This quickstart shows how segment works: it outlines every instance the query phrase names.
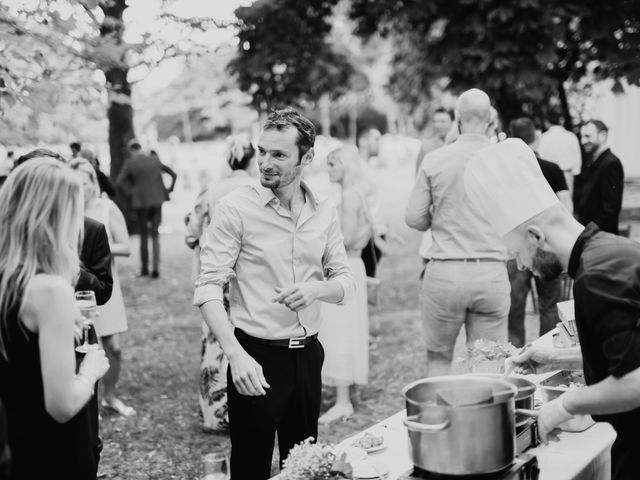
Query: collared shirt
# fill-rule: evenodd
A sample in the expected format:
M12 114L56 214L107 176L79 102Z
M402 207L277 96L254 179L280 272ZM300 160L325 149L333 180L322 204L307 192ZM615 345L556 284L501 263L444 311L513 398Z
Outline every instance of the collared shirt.
M578 175L581 170L582 160L580 143L576 135L559 125L552 126L542 135L539 146L539 153L541 157L558 165L564 171L568 171L574 175Z
M601 381L610 375L619 378L640 367L640 243L601 231L595 223L590 223L578 238L572 250L567 272L574 280L574 291L576 323L583 358L585 381L590 385ZM640 425L640 408L628 412L593 417L599 421L608 421L618 430L632 429L636 434Z
M506 250L501 244L500 239L485 219L470 203L465 193L463 177L467 163L477 151L489 144L487 136L476 134L461 134L456 141L438 149L425 156L408 203L406 214L406 222L410 227L423 231L431 227L433 243L428 253L428 258L436 259L459 258L492 258L498 260L507 260Z
M243 330L249 335L265 339L279 339L297 337L317 333L320 321L321 307L318 300L296 314L284 305L272 301L276 294L274 289L295 283L336 279L344 290L343 302L351 297L355 289L354 279L349 267L336 209L328 199L315 196L304 182L301 183L306 200L296 224L271 190L256 182L250 185L240 187L220 200L216 206L209 226L205 232L201 255L201 272L196 281L194 305L199 306L211 300L222 300L222 287L229 280L230 286L231 321L234 326Z

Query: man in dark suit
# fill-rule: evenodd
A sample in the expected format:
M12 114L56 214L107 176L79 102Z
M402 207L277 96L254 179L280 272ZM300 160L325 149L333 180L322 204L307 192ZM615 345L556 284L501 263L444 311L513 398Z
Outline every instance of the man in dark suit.
M149 275L148 262L148 236L152 237L152 251L153 255L151 276L156 279L159 275L159 235L158 230L161 220L162 203L169 199L169 195L174 189L177 176L173 170L162 163L155 152L148 154L144 153L138 140L133 139L128 142L130 157L123 167L116 182L130 197L131 204L137 215L140 238L141 276ZM173 178L169 190L165 187L162 176L164 172Z
M595 222L601 230L618 235L618 221L622 203L624 179L623 167L618 157L613 154L607 146L608 128L601 120L591 120L583 125L581 129L581 142L586 155L581 174L578 179L574 195L574 206L577 220L585 226L590 222Z

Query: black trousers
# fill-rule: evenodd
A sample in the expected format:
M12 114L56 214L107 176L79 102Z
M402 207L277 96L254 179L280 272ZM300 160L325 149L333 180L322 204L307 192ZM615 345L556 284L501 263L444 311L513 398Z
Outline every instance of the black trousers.
M148 272L149 255L148 244L148 239L151 235L152 243L152 271L158 271L160 257L159 234L158 230L161 222L161 217L162 205L147 207L136 209L138 224L140 235L140 247L141 269L144 273Z
M365 267L366 275L369 277L375 277L378 263L382 257L382 253L380 249L376 246L374 240L373 236L369 241L369 242L364 248L361 253L361 258L363 261ZM384 236L381 237L384 239Z
M324 359L324 351L317 338L298 350L254 343L243 332L236 330L236 336L244 349L262 366L265 377L270 386L265 396L247 396L239 394L232 381L230 368L227 372L228 386L228 405L231 445L231 480L267 480L270 476L275 437L277 432L281 465L293 446L309 437L317 438L321 396L321 370Z
M611 452L612 472L611 480L637 480L640 476L640 468L638 465L638 432L627 429L623 431L617 429L617 437L612 446Z

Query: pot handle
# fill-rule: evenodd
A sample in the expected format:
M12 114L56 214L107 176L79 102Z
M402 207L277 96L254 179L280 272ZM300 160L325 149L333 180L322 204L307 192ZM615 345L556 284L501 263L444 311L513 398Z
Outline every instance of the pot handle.
M539 411L530 409L515 409L515 413L518 414L534 418L537 418L539 414Z
M410 431L424 432L427 433L438 432L444 430L449 427L450 422L448 418L444 422L436 424L428 424L416 421L419 417L417 414L412 416L408 416L403 422L406 428Z

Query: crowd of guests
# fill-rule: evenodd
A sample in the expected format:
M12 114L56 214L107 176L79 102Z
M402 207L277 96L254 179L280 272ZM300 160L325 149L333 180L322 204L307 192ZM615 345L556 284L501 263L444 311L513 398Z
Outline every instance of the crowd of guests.
M356 145L343 145L327 154L326 168L332 186L327 199L304 181L304 170L314 159L315 129L310 121L291 108L271 113L256 144L247 134L227 138L229 176L203 189L185 220L187 245L193 250L194 303L203 314L199 393L204 430L231 433L231 467L233 478L269 478L276 433L282 462L293 445L318 433L318 426L353 416L350 387L368 382L370 334L367 287L393 234L381 212L381 198L369 161L378 154L381 133L373 128L362 131ZM12 455L13 478L34 478L55 472L68 478L95 478L101 449L98 427L99 406L129 417L136 411L118 398L116 387L122 362L120 337L127 329L127 317L115 258L130 255L128 224L114 200L121 194L133 209L140 235L140 276L160 277L159 229L162 207L176 184L176 174L153 153L144 151L136 138L127 142L128 159L114 181L101 171L96 153L73 142L70 162L58 153L40 148L15 160L0 189L0 242L7 246L0 253L0 394L8 419L9 450L0 449L0 460ZM416 181L406 208L406 224L427 233L420 250L425 266L420 297L429 375L449 374L456 340L463 325L470 345L476 338L525 344L524 317L526 299L533 280L538 295L541 336L557 324L562 277L543 252L531 262L510 256L501 236L510 216L497 221L469 200L466 174L469 163L491 144L512 145L515 138L534 155L539 172L560 206L582 224L593 222L602 230L617 234L624 178L621 162L607 147L607 126L596 119L581 125L582 152L577 137L552 116L543 135L529 117L513 120L504 133L487 94L474 88L458 97L455 112L437 108L433 117L433 136L420 149ZM95 325L101 348L79 356L73 349L80 320L74 308L73 290L93 290L100 310ZM48 448L46 462L30 462L30 426L36 427ZM335 388L335 403L320 416L322 385ZM535 194L520 198L521 210L537 211L541 198ZM101 379L101 403L95 387ZM163 175L171 177L170 187L165 187Z

